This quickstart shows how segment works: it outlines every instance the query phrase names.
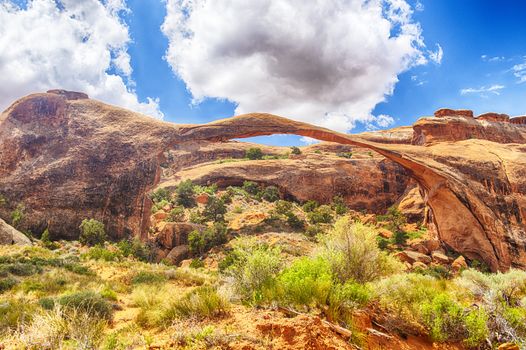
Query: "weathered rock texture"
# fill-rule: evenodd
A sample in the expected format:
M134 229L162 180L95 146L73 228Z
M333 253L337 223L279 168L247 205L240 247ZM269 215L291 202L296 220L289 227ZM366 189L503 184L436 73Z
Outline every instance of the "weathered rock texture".
M431 218L442 241L468 258L484 260L493 270L503 270L512 266L526 268L526 146L524 142L524 125L516 123L493 122L471 118L467 112L458 113L442 112L439 118L427 118L414 126L413 145L374 142L358 135L348 135L267 114L249 114L202 125L176 125L153 120L128 111L85 98L55 92L28 96L15 103L0 116L0 194L8 199L8 205L0 209L0 215L5 218L18 202L24 203L29 214L22 225L38 231L48 226L52 231L77 235L79 221L87 216L102 219L116 236L144 233L150 216L150 203L145 194L159 183L162 165L167 162L165 151L202 141L224 141L237 138L278 133L302 135L326 141L368 148L403 166L420 186Z
M0 245L14 245L12 244L21 245L31 245L31 240L25 235L6 223L4 220L0 219Z
M166 163L159 186L173 188L182 180L190 179L199 184L217 184L223 188L231 185L240 186L246 180L278 187L285 198L303 201L314 199L321 203L330 203L336 195L341 196L351 209L382 213L397 201L407 188L410 177L405 169L397 164L365 149L346 145L327 143L302 148L302 154L292 155L287 159L265 160L253 160L229 159L225 161L225 158L244 158L245 150L251 147L261 147L264 153L278 155L290 152L290 148L261 146L249 143L233 142L212 143L202 142L198 144L182 145L177 149L169 151L171 161ZM338 155L343 152L352 152L352 158L348 159Z

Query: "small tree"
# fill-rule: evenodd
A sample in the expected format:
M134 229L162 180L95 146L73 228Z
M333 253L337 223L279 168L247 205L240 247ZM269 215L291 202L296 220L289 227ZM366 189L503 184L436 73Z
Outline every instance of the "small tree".
M179 222L184 220L185 214L184 208L180 206L177 206L171 210L168 214L166 221L171 222Z
M245 154L246 158L250 159L251 160L258 160L263 158L263 153L261 149L259 148L249 148L246 152Z
M183 206L187 208L192 207L196 205L195 198L194 185L191 180L187 180L181 182L178 186L176 191L177 197L177 204Z
M304 212L311 212L319 206L318 202L314 200L309 200L303 204L303 208L302 206Z
M171 195L169 191L165 188L159 188L159 189L155 191L149 195L150 199L155 203L158 203L164 200L168 202L170 201L170 197Z
M323 223L331 223L333 219L333 214L331 208L327 205L323 205L319 207L308 213L308 216L309 220L312 224Z
M341 196L335 196L333 199L333 207L337 215L342 215L348 212L348 208L346 204L345 203L344 198Z
M215 223L212 227L208 227L208 228L201 232L197 230L191 232L188 237L188 241L191 252L195 254L202 254L206 252L212 248L218 245L225 243L227 240L227 228L224 224L220 223Z
M211 221L224 222L224 214L226 213L227 209L222 199L218 198L215 196L211 196L208 200L206 205L203 211L203 215L209 220Z
M107 237L105 231L103 223L97 220L93 219L84 219L79 227L81 233L79 237L80 243L84 245L93 246L99 244L103 244Z
M293 146L291 148L291 154L298 155L302 153L299 147Z
M248 193L252 195L256 195L258 193L259 189L259 188L258 184L252 181L244 181L243 184L243 189Z
M265 200L270 201L268 202L273 202L277 201L280 197L278 188L274 186L267 186L263 191L261 197Z

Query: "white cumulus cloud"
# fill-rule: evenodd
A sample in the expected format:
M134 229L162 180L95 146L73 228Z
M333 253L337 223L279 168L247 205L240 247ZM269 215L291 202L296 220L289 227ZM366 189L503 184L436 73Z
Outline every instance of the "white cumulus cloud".
M513 71L514 76L518 78L520 80L517 82L522 83L526 82L526 62L524 63L514 65L512 69Z
M123 0L107 0L103 2L96 0L29 0L26 8L20 8L11 1L0 1L0 110L4 109L17 98L27 94L57 88L86 92L91 97L140 112L158 118L162 118L158 99L148 98L146 102L140 102L133 88L131 77L132 70L127 49L130 39L127 25L120 19L119 14L127 9Z
M196 103L208 97L229 100L237 104L236 113L257 112L268 112L344 131L352 129L357 122L387 125L387 118L370 115L375 106L393 92L399 74L416 65L442 60L442 51L440 47L434 53L426 50L420 25L412 20L413 10L405 0L327 0L323 1L285 0L167 0L167 15L161 29L170 41L166 58L175 73L184 80Z
M434 62L437 64L441 64L441 63L443 56L443 51L442 47L438 44L436 44L437 48L437 50L435 51L429 51L429 58Z

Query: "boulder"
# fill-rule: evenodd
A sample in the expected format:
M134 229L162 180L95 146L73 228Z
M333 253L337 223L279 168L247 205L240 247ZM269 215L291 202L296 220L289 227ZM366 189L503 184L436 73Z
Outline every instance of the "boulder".
M417 261L412 264L412 268L413 270L418 269L426 269L427 267L427 265L419 261Z
M427 239L429 240L424 240L420 242L421 244L425 246L426 249L430 252L438 250L441 246L441 242L437 239Z
M163 222L162 225L158 226L161 230L156 236L155 239L160 246L166 249L170 249L180 245L184 245L188 243L188 236L192 231L196 230L200 230L205 229L203 225L181 222Z
M406 217L409 223L420 223L424 221L425 204L419 190L418 186L413 186L408 189L401 199L398 204L398 208L402 214Z
M26 235L19 231L14 228L1 219L0 220L0 245L32 245L31 241Z
M428 249L423 243L419 242L418 242L411 245L411 249L412 249L422 254L429 255L430 251Z
M200 204L207 204L209 199L209 195L206 193L201 193L195 197L196 202Z
M500 345L499 345L497 349L500 350L520 350L520 349L519 345L511 343L504 343Z
M438 118L449 117L456 117L473 118L473 111L471 110L462 110L464 109L458 110L450 109L446 108L442 108L434 112L434 116Z
M440 251L435 251L431 253L432 261L435 263L442 265L447 265L449 262L450 261L448 256L447 256Z
M467 263L465 259L461 254L459 257L458 257L452 262L451 267L454 272L458 272L464 269L467 269L468 267Z
M420 262L427 265L427 264L431 263L432 259L427 255L412 251L408 250L404 250L406 251L399 252L394 255L399 258L402 262L407 262L405 263L413 264L416 262Z
M386 239L389 239L393 237L393 232L387 229L383 228L378 228L378 234L382 237Z
M182 261L188 258L190 254L190 250L188 245L179 245L181 246L177 246L170 250L168 254L165 258L167 261L174 265L178 264Z

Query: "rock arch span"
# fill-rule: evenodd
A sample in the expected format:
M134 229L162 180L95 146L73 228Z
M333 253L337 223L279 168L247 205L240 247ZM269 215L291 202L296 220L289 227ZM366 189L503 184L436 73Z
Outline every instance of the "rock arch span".
M519 206L524 203L524 194L519 191L513 192L514 185L522 188L522 184L512 184L509 179L501 181L501 176L509 177L505 162L499 154L508 152L502 145L482 140L472 140L428 147L402 144L384 144L370 141L359 136L344 134L269 114L253 113L222 120L207 124L181 126L178 130L178 142L189 142L193 140L224 141L237 138L275 134L294 134L314 138L319 140L353 145L370 149L399 164L408 170L424 192L426 204L432 210L432 217L440 239L454 250L465 255L469 258L483 261L494 271L508 269L513 266L524 268L526 264L524 220L526 212ZM484 158L484 153L499 158L500 166L484 177L476 172L486 172L488 163ZM456 158L467 149L476 153L477 159L472 164ZM501 202L499 195L512 197ZM524 149L518 148L520 153L524 153Z

